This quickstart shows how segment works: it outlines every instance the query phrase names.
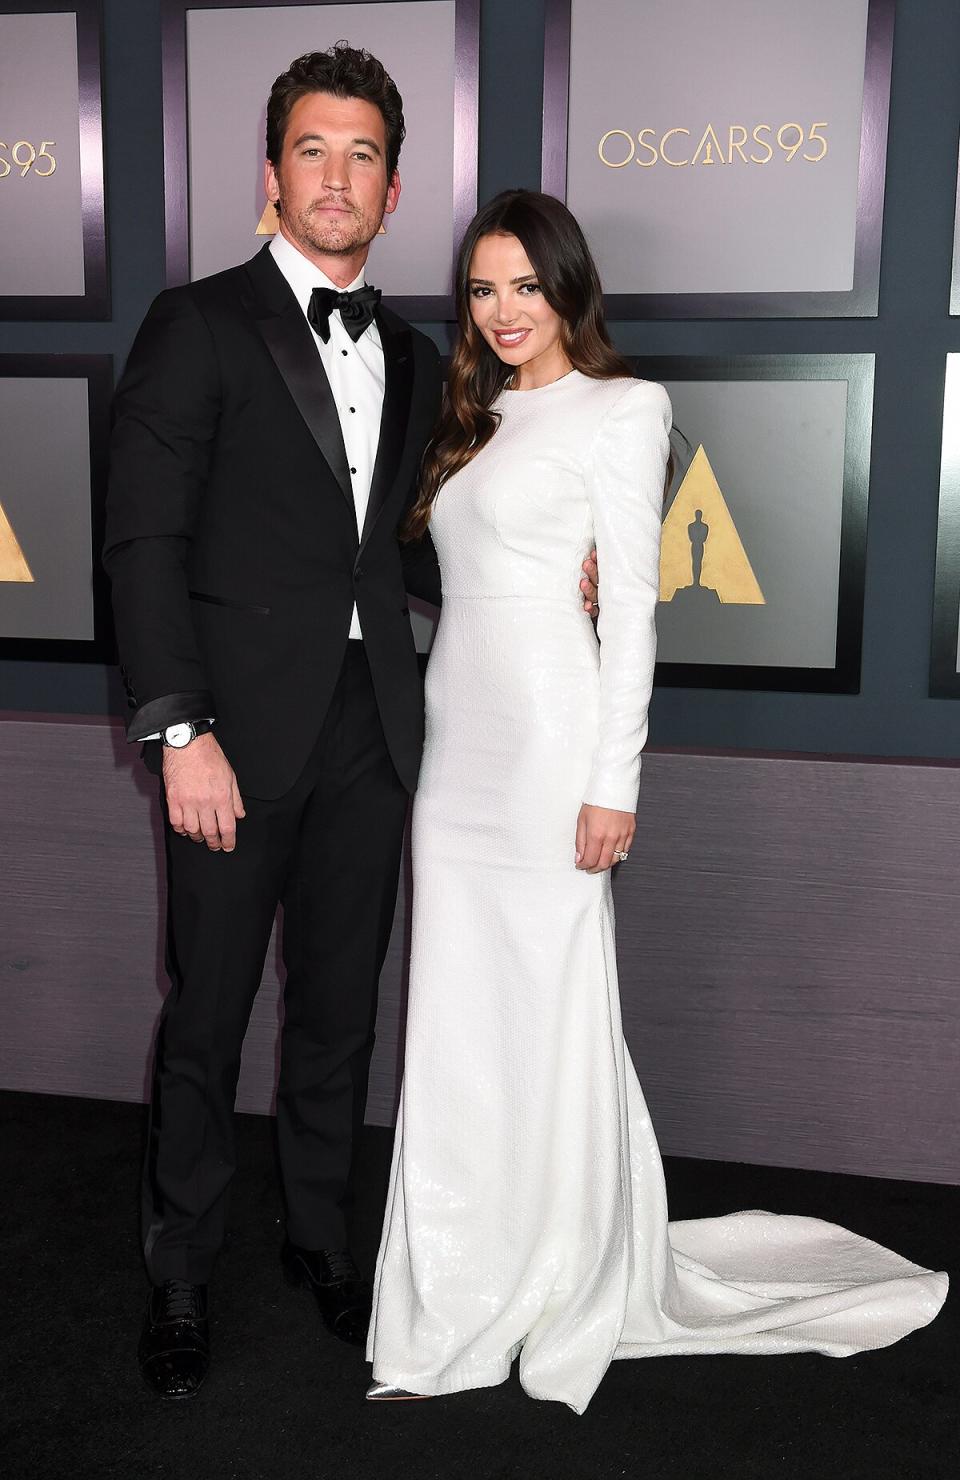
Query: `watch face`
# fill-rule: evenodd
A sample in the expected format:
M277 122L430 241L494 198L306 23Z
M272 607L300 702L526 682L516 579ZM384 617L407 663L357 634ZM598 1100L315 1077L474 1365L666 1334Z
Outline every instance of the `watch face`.
M193 726L185 721L168 727L164 733L164 740L167 745L174 748L184 748L194 737Z

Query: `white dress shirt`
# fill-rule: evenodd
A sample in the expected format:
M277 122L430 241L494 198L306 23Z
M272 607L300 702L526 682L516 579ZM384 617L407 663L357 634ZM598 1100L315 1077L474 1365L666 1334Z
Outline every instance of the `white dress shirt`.
M351 478L358 532L362 532L380 434L385 381L383 348L376 324L371 322L355 344L346 331L336 309L329 317L330 340L326 343L310 328L337 407ZM313 288L320 286L343 291L279 232L270 243L270 251L306 316ZM362 637L357 610L354 606L349 636L355 640ZM361 272L347 290L363 286L365 275Z

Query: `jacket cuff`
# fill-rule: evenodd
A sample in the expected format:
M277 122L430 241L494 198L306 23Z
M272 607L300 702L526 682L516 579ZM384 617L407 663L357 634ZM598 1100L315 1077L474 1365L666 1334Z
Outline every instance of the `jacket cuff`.
M216 710L211 692L204 690L195 690L166 695L147 702L137 709L127 724L126 735L129 742L139 742L176 723L216 718Z

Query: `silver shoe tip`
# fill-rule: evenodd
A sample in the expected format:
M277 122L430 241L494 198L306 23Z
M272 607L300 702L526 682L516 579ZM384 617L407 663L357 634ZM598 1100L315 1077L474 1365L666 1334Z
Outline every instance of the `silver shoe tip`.
M428 1396L411 1392L395 1384L374 1382L366 1391L366 1399L372 1401L392 1401L424 1399Z

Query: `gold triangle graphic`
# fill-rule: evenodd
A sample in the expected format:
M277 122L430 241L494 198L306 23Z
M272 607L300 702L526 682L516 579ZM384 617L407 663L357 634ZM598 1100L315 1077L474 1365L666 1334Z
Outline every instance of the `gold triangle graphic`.
M258 236L276 235L279 229L279 220L274 203L268 201L254 233Z
M35 580L8 518L0 503L0 582L16 582L29 583Z
M663 525L660 576L660 601L671 602L678 592L699 586L714 593L722 604L766 604L764 597L704 448L700 444ZM695 566L699 560L701 564L698 581Z

